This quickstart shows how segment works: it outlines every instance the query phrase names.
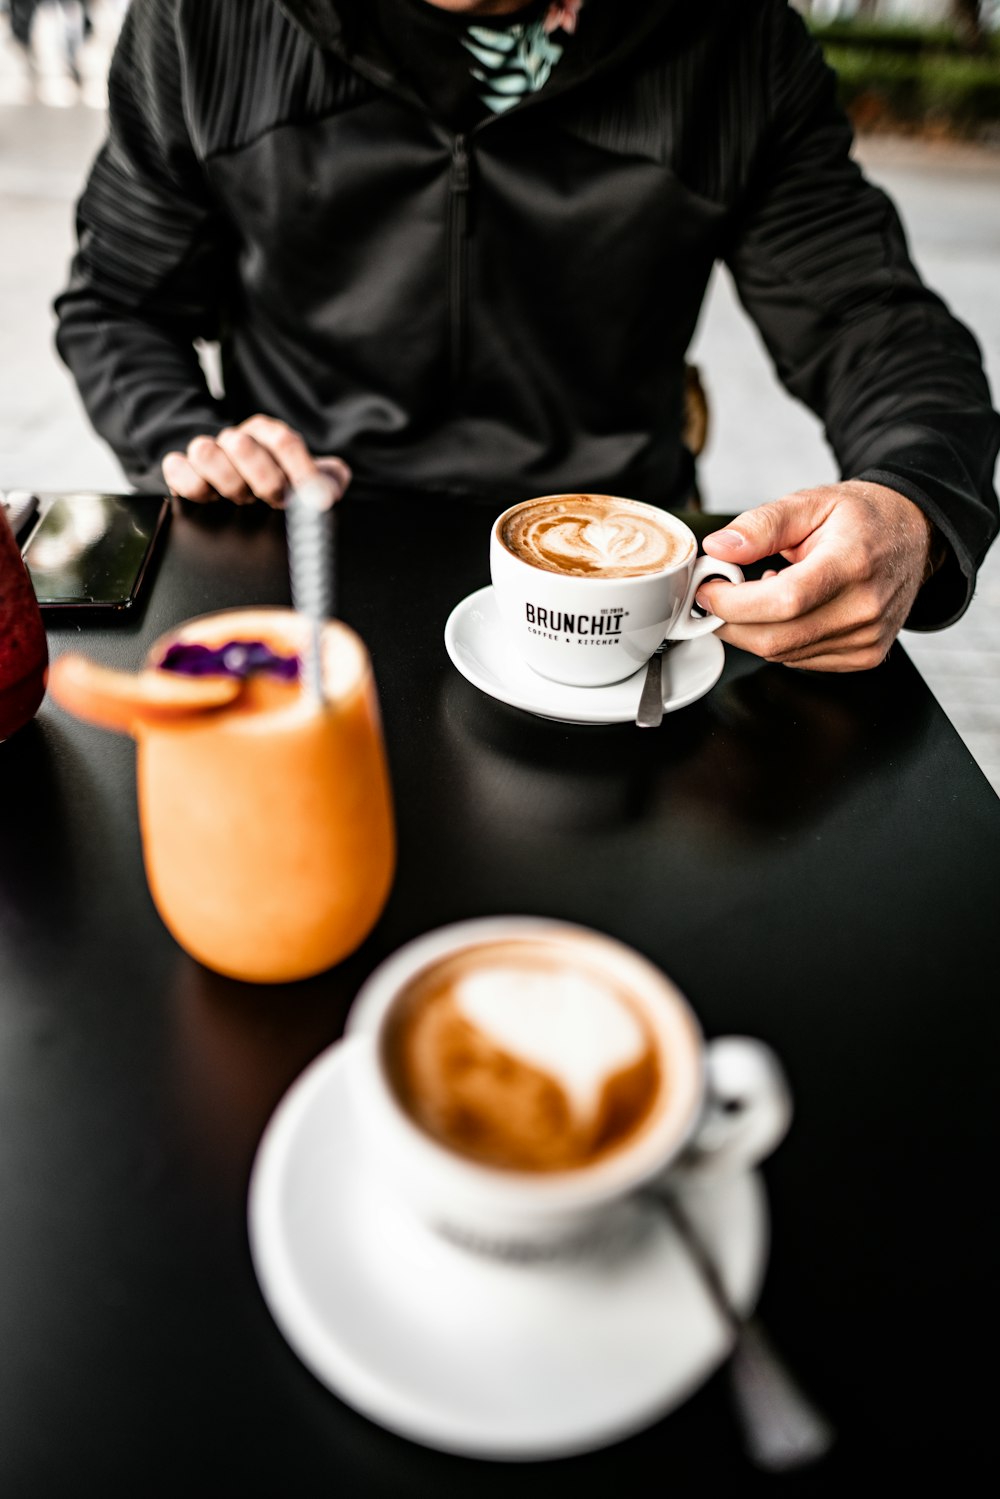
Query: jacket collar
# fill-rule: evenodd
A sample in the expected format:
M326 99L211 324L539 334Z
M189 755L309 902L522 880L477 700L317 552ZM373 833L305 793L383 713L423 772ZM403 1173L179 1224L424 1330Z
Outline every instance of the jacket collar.
M587 0L586 24L582 22L571 51L558 75L558 91L617 66L639 50L672 12L676 22L687 8L678 0L632 0L631 4L616 0ZM327 48L386 86L398 85L394 66L370 20L366 0L275 0L281 10L321 47Z

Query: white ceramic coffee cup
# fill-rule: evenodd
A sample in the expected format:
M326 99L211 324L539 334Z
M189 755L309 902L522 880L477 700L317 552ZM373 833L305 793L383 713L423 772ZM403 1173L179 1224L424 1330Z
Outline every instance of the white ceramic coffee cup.
M361 1143L393 1191L426 1223L454 1240L501 1253L550 1252L588 1240L607 1223L609 1211L639 1191L666 1184L674 1172L746 1171L771 1151L785 1133L791 1116L789 1091L777 1059L765 1044L746 1037L726 1037L706 1044L692 1010L678 989L658 968L629 947L590 929L542 918L496 917L459 923L430 932L398 950L370 976L351 1007L345 1044L353 1049L348 1079ZM386 1028L395 1002L420 972L454 953L508 941L526 940L562 946L620 983L639 1001L669 1065L670 1087L630 1142L587 1165L562 1171L524 1172L483 1165L438 1142L413 1122L394 1092L383 1057Z
M541 568L510 551L502 540L502 528L510 515L525 505L538 505L537 498L508 508L493 523L490 547L491 578L498 607L510 639L523 660L540 675L563 684L591 687L622 680L643 665L663 639L690 639L713 632L723 623L718 617L694 613L695 594L702 581L711 576L722 576L737 584L745 579L739 566L698 555L696 538L690 528L670 513L633 501L622 502L644 511L679 543L675 559L660 570L629 577L574 576ZM573 496L539 497L555 501Z

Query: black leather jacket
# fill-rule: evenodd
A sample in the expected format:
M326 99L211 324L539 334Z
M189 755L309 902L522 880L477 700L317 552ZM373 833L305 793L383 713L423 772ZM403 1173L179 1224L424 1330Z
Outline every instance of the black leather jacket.
M284 418L315 452L343 454L361 478L419 488L487 493L501 506L528 495L585 487L676 504L690 483L690 462L680 441L684 357L714 262L725 261L787 387L820 414L843 474L889 484L921 505L951 546L948 564L921 592L909 624L934 629L961 614L998 521L992 478L1000 435L974 338L918 279L893 207L849 159L850 129L835 104L833 80L797 14L783 0L587 1L572 47L546 87L503 115L456 136L423 104L369 25L363 0L132 0L110 74L110 131L78 207L79 245L69 286L57 301L59 349L78 381L91 418L137 486L159 486L162 454L260 410ZM198 338L220 342L225 394L210 395L193 344Z

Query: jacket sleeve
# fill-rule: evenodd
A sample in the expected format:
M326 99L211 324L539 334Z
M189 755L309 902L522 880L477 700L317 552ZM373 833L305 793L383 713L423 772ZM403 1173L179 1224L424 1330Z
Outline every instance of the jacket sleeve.
M835 79L799 16L780 0L765 7L769 29L762 52L768 115L768 129L726 254L741 300L760 331L785 386L821 417L842 475L881 483L907 496L924 511L947 543L947 559L921 590L906 625L919 629L938 629L958 619L971 601L978 567L999 527L993 476L1000 438L1000 418L994 413L977 342L921 280L910 259L899 218L888 196L867 181L850 157L851 129L835 100Z
M76 380L92 424L113 449L130 481L138 487L161 488L160 459L171 448L183 449L197 433L216 434L227 422L221 406L209 393L193 340L218 338L222 287L225 283L226 232L189 139L184 118L181 65L174 30L174 5L168 0L133 0L124 21L109 74L109 130L77 208L77 249L68 286L55 301L57 347Z

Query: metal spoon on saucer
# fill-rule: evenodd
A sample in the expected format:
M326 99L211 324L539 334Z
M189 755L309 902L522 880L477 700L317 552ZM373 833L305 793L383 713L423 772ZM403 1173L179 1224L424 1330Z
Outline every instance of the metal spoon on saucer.
M818 1410L776 1352L757 1318L743 1315L733 1305L716 1262L674 1193L652 1192L646 1195L667 1215L691 1259L712 1302L734 1339L729 1366L733 1398L743 1431L746 1453L758 1468L772 1472L789 1471L815 1462L827 1454L834 1441L834 1430L824 1414Z
M664 710L664 684L663 657L681 641L674 639L666 639L657 646L649 659L635 722L638 727L658 727L662 721Z

